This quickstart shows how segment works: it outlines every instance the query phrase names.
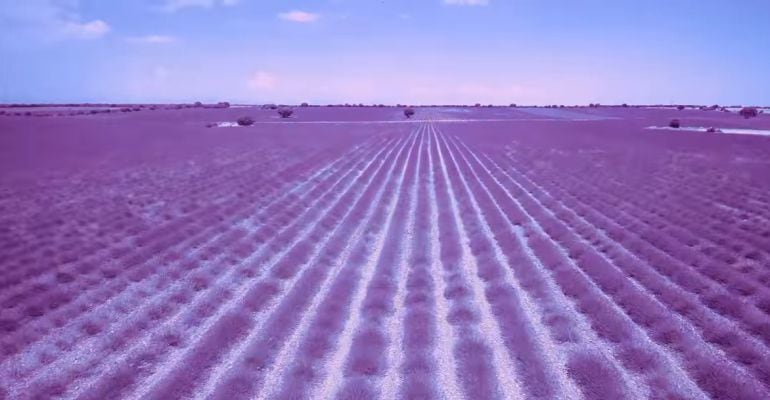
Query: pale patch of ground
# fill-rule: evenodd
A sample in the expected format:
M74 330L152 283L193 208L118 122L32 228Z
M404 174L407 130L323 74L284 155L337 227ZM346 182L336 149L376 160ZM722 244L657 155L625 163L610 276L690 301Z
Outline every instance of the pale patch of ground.
M770 136L770 130L755 129L737 128L720 128L715 127L719 131L714 133L735 134L758 135L766 136ZM667 127L651 126L644 129L661 130L684 131L702 132L706 133L709 128L707 127L683 127L677 128Z

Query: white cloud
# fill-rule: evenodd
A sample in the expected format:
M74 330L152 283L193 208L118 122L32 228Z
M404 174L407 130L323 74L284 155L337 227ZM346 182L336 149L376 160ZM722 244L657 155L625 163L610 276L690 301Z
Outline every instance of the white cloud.
M71 21L65 23L63 27L64 33L70 36L85 39L93 39L101 37L109 33L111 28L104 20L94 20L89 22L83 23Z
M165 0L161 8L163 11L170 12L174 12L182 9L195 7L210 8L218 5L227 6L233 6L239 4L241 0Z
M255 89L263 90L267 90L272 89L276 87L278 81L276 77L268 72L262 71L256 71L251 77L248 82L249 86Z
M148 44L167 44L172 43L177 41L176 37L165 35L144 35L146 36L127 37L126 40L131 43Z
M296 10L291 11L279 14L279 18L288 21L302 23L308 23L313 22L319 19L321 15L312 13Z
M20 35L45 40L70 38L83 39L93 39L101 37L110 32L110 26L106 21L99 19L84 21L79 12L79 0L29 0L25 1L0 1L0 35L6 35L2 32L7 29L18 39Z
M443 0L443 3L449 5L472 6L485 6L489 4L489 0Z

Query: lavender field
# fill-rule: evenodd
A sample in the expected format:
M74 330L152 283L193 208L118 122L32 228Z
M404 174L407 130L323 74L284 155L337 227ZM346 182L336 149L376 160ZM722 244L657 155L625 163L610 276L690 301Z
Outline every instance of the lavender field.
M301 107L287 120L258 107L141 109L137 112L0 114L0 399L770 399L770 144L768 115L746 120L731 112L628 107L532 108L420 107L410 120L396 107ZM736 128L756 135L648 128L667 125L675 117L688 127ZM252 126L224 127L245 114L256 120Z

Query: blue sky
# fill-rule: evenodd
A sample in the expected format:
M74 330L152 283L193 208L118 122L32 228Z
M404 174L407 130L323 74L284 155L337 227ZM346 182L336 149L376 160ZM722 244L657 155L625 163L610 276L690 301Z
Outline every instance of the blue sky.
M128 0L0 0L0 102L135 102L228 101L256 103L270 102L455 104L459 103L534 104L638 103L770 104L770 1L764 0L351 0Z

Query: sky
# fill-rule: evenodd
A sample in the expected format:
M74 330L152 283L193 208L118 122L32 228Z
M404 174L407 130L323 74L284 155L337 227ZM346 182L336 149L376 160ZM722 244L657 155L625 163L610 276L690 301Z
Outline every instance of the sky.
M0 103L127 102L174 102L295 103L520 104L671 104L770 105L770 0L239 0L0 0Z

